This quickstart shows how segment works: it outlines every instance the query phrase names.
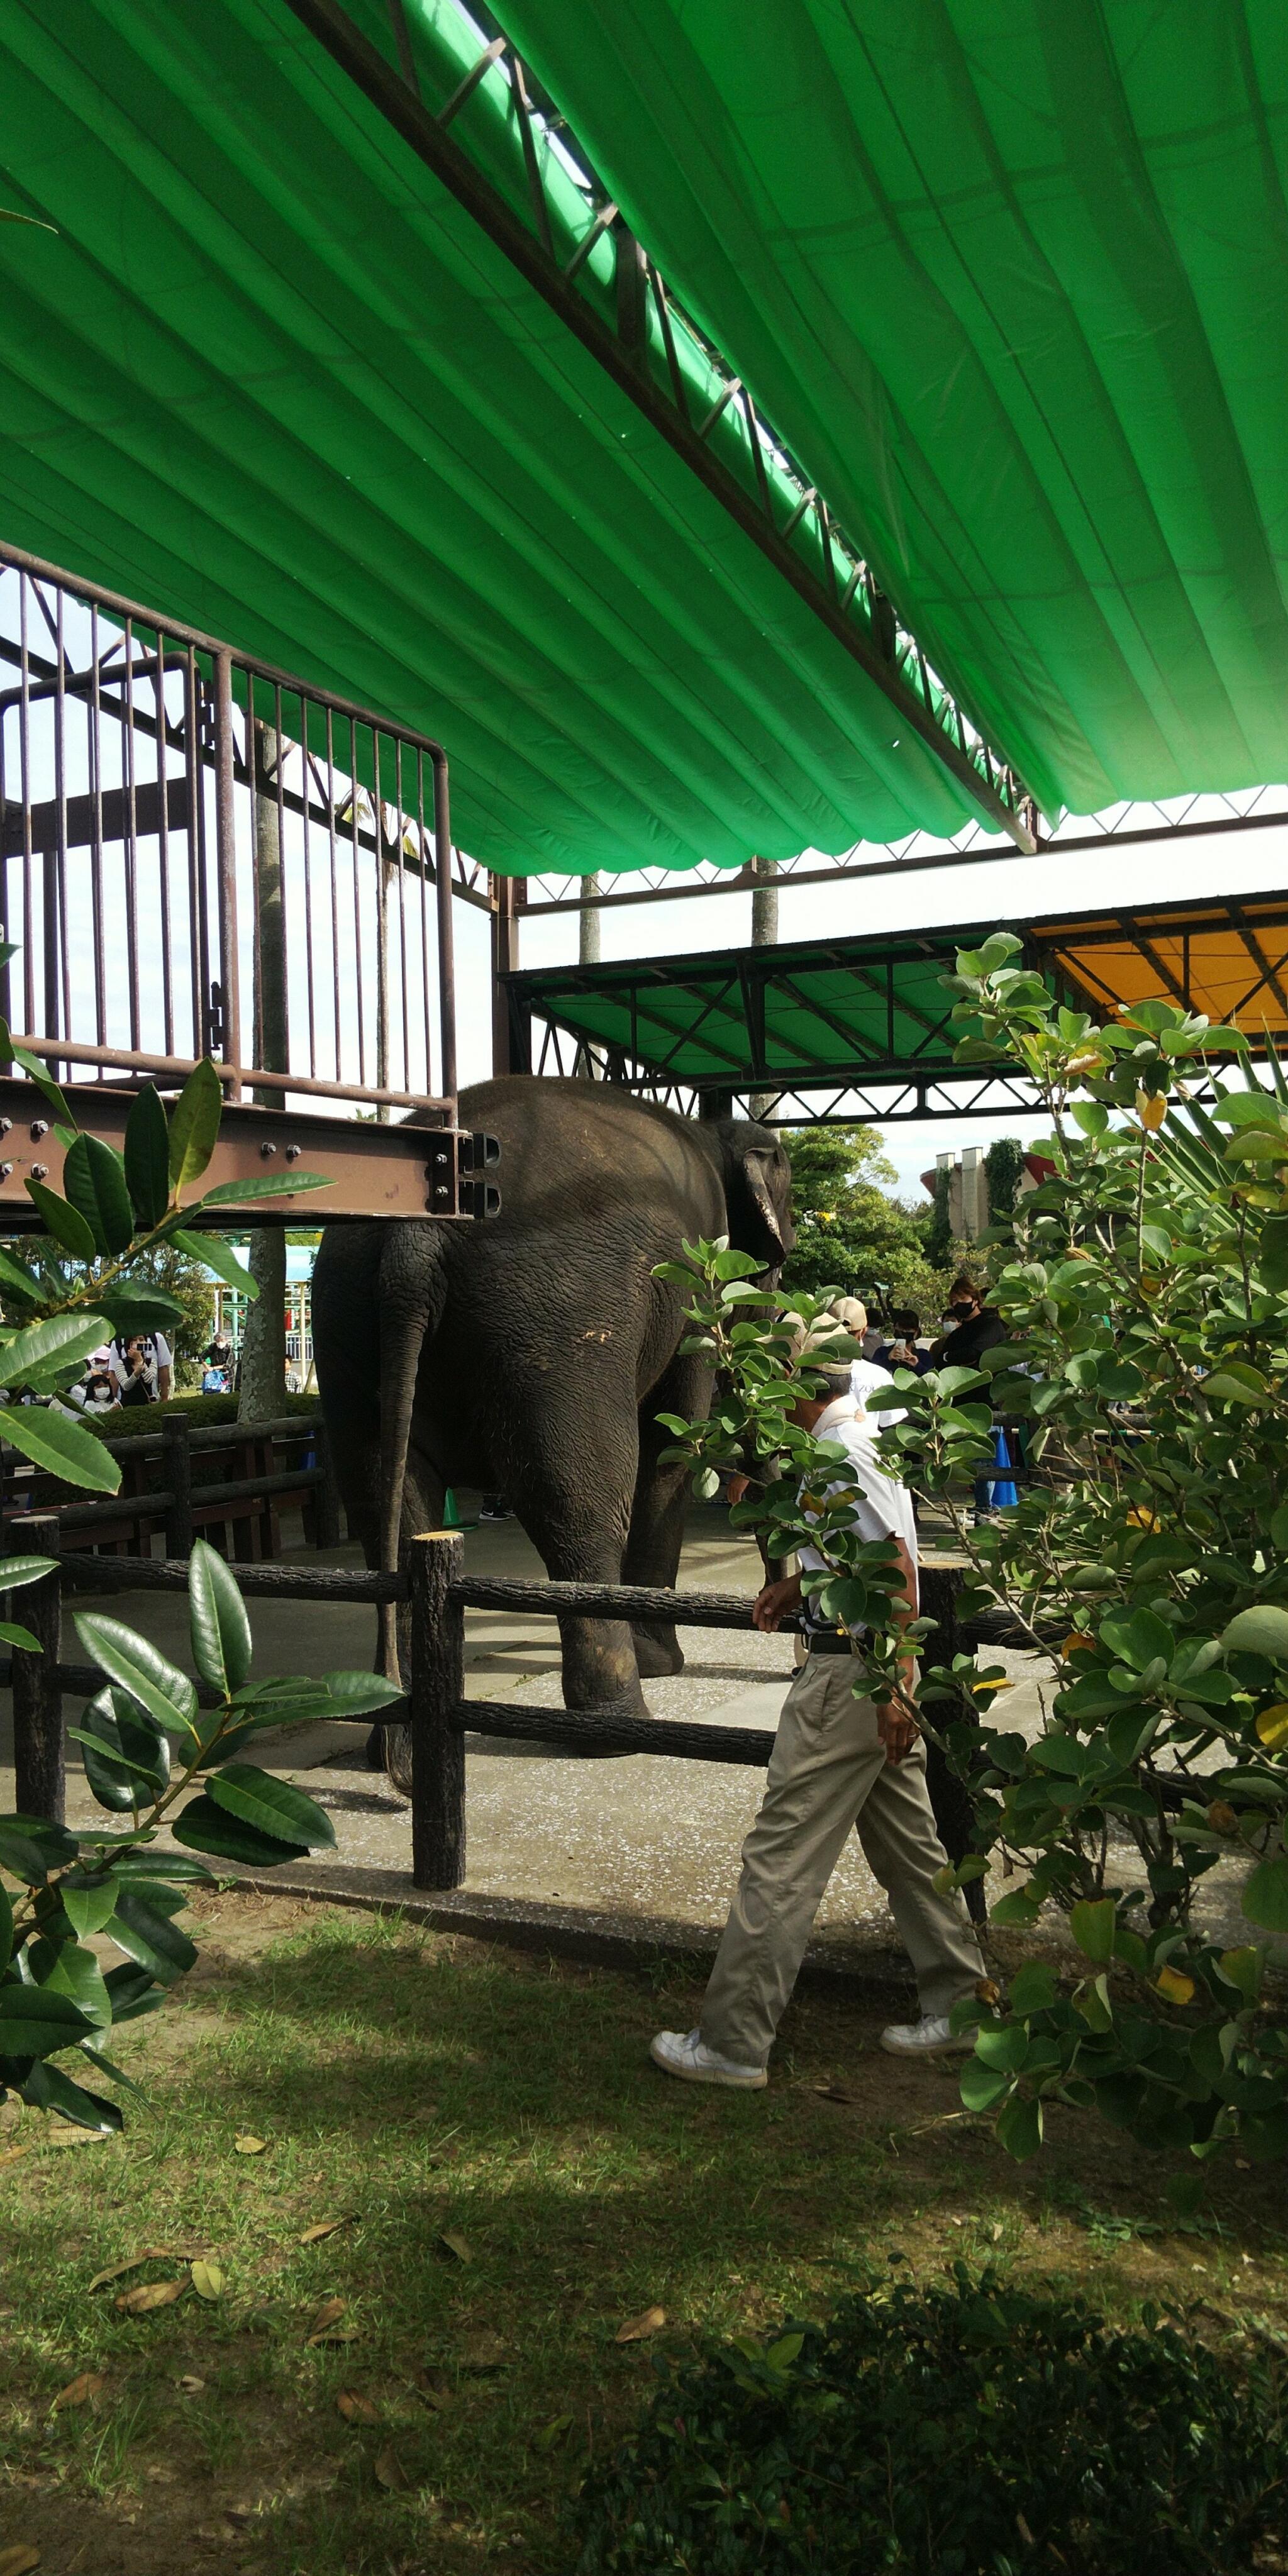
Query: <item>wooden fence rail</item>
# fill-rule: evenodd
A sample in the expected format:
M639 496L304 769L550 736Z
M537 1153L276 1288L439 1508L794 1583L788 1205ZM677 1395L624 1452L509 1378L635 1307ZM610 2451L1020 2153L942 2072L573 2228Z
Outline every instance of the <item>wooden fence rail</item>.
M567 1745L583 1752L631 1753L764 1767L774 1746L774 1731L640 1717L616 1702L579 1710L537 1708L517 1702L465 1699L464 1612L468 1607L741 1630L752 1628L749 1597L618 1585L551 1583L464 1574L464 1540L453 1530L414 1539L405 1570L393 1573L251 1564L237 1567L237 1578L248 1597L408 1604L410 1629L408 1691L385 1722L410 1726L412 1878L417 1888L445 1890L461 1886L466 1872L466 1733ZM16 1649L11 1659L19 1809L30 1814L63 1817L61 1693L91 1691L101 1684L96 1670L61 1663L61 1590L186 1590L185 1562L96 1557L64 1551L53 1574L11 1598L41 1641L43 1654ZM932 1653L939 1662L973 1646L976 1632L956 1618L961 1575L953 1568L925 1567L922 1576L922 1609L939 1623ZM939 1830L950 1857L960 1860L971 1845L970 1792L931 1745L927 1775ZM23 1545L58 1555L56 1527L31 1522ZM967 1898L979 1907L981 1891L972 1887Z
M103 1548L146 1560L159 1532L168 1558L187 1558L194 1533L223 1532L227 1552L241 1564L276 1555L280 1542L276 1507L297 1500L305 1512L306 1534L320 1549L336 1546L342 1537L340 1500L322 1413L283 1416L262 1422L192 1426L181 1413L163 1420L157 1431L122 1435L104 1443L123 1462L123 1488L115 1497L87 1499L24 1460L6 1467L0 1483L4 1528L12 1541L28 1544L32 1516L55 1514L60 1531L80 1534L98 1566L110 1561ZM277 1466L276 1451L291 1444L313 1451L311 1465ZM226 1454L235 1472L223 1476L200 1473ZM154 1461L160 1463L160 1482L147 1481ZM10 1498L16 1490L24 1498L18 1508Z

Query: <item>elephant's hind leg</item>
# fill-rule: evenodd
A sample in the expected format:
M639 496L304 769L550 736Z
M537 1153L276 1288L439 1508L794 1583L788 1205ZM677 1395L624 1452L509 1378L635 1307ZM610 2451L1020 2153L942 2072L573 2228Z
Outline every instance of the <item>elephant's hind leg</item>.
M665 1410L689 1420L705 1418L710 1402L712 1375L693 1356L675 1356L663 1378L641 1405L639 1417L639 1462L629 1535L622 1566L622 1582L657 1588L674 1588L678 1571L690 1490L687 1471L681 1464L661 1464L661 1452L673 1444L673 1435L659 1425L655 1416ZM673 1625L634 1626L632 1632L639 1673L645 1679L675 1674L684 1669L685 1657Z

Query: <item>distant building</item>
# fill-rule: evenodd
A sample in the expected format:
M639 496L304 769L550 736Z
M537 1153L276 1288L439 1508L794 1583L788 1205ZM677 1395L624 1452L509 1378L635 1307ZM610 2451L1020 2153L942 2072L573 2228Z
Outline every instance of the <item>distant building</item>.
M948 1220L954 1237L970 1242L979 1239L991 1221L986 1164L987 1148L972 1145L956 1153L949 1151L937 1154L935 1169L921 1174L922 1183L932 1198L936 1193L941 1172L948 1171ZM1025 1152L1016 1196L1024 1196L1050 1176L1055 1168L1050 1159L1039 1154Z

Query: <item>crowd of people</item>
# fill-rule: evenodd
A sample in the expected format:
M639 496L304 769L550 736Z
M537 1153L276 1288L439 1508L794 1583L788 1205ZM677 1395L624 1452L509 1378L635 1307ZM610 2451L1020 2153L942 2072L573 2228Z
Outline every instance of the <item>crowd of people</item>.
M81 1380L64 1392L59 1401L74 1410L93 1416L128 1410L166 1401L174 1390L174 1357L171 1345L161 1332L118 1335L89 1354ZM217 1327L202 1356L201 1393L230 1392L234 1385L234 1351L227 1334Z

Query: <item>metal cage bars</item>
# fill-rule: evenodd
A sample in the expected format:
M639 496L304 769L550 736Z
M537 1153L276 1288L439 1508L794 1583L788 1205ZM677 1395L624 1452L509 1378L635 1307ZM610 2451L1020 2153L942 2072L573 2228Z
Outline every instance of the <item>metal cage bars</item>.
M401 0L389 0L391 60L372 43L339 0L288 0L296 17L565 323L852 655L988 819L1030 855L1036 846L1037 808L1022 781L962 704L932 670L868 565L722 353L674 294L597 176L589 156L486 5L452 0L458 31L474 30L478 51L466 74L434 104L422 96L420 61ZM512 183L507 190L489 172L499 128L475 132L480 110L500 86Z
M144 1070L171 1082L202 1052L219 1059L231 1100L250 1084L266 1099L309 1093L386 1115L393 1106L439 1106L452 1123L457 1082L451 906L453 871L436 860L451 844L446 756L439 744L8 545L0 545L0 662L17 676L0 691L0 866L4 935L20 952L0 973L0 1012L51 1065L92 1065L98 1080Z

